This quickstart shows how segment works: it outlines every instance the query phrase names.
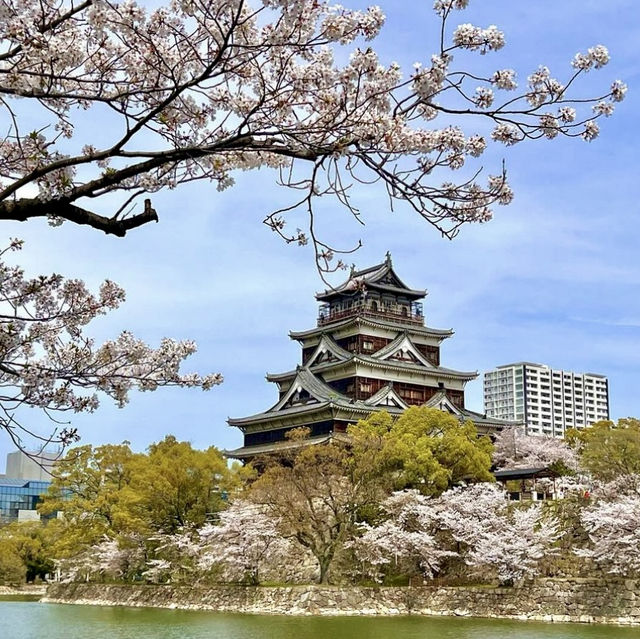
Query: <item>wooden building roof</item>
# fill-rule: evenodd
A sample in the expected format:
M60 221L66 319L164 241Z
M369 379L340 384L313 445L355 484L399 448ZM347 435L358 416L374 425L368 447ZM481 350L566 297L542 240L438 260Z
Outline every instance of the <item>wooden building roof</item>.
M388 253L383 263L357 271L353 269L348 279L334 289L329 289L316 294L316 300L321 301L328 301L347 294L353 294L370 290L377 291L381 293L390 293L397 296L402 296L412 300L424 298L427 294L426 290L417 290L409 288L398 276L393 268L390 254Z
M326 333L330 331L333 332L351 327L360 328L380 328L394 331L403 330L409 333L413 333L437 338L441 340L451 337L454 333L453 329L438 329L425 326L416 325L400 327L398 322L386 320L382 317L367 317L360 315L355 315L337 322L333 322L330 327L320 326L301 331L290 331L289 336L294 340L300 341Z
M293 414L298 418L303 415L312 423L315 414L331 414L333 418L355 423L373 413L384 410L398 417L408 406L395 392L391 386L386 386L366 401L354 401L340 394L317 403L303 405L291 408L282 407L278 409L274 407L266 412L240 419L229 419L229 424L241 428L261 423L268 423ZM231 458L247 460L259 455L276 453L301 446L327 443L333 440L348 441L348 436L342 433L331 433L293 442L288 440L250 445L224 451L225 455ZM456 406L447 396L446 391L442 391L430 399L425 405L451 414L461 421L472 420L480 434L491 434L513 423L489 418L473 411Z
M336 343L330 335L323 334L321 340L304 367L316 373L327 372L351 364L360 364L375 368L399 372L403 371L421 374L428 378L434 378L455 379L468 381L474 379L478 376L477 371L459 371L433 364L425 357L413 343L407 333L400 333L397 337L384 347L373 354L355 353L346 350ZM281 382L292 378L301 367L297 369L278 374L267 374L267 380L273 382ZM407 353L412 356L413 361L400 361L392 357L399 352ZM319 355L331 354L331 361L319 360Z

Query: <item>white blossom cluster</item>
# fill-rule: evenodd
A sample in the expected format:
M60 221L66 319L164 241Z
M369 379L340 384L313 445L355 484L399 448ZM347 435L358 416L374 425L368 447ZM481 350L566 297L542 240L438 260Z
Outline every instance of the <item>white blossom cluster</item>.
M560 461L570 470L577 471L579 465L577 453L562 439L544 436L533 436L527 435L523 427L512 426L504 429L497 434L494 444L493 461L497 468L507 470L522 468L546 467Z
M477 87L473 100L478 107L482 109L488 109L493 104L494 98L494 94L491 88L485 87Z
M584 71L587 71L593 68L598 69L606 65L610 59L609 53L606 47L602 45L598 45L588 49L586 54L578 52L575 56L572 62L572 66L577 69Z
M558 521L553 517L544 514L540 507L532 504L527 508L511 508L503 490L495 485L485 483L449 490L437 499L430 499L413 490L393 494L383 505L388 518L378 526L363 526L363 534L351 544L357 556L370 571L370 576L380 580L385 566L394 563L412 561L417 563L426 579L435 575L445 559L458 556L472 569L493 573L502 583L512 582L536 575L541 559L553 551L552 546L561 535Z
M497 71L492 75L490 80L493 85L502 90L514 90L517 88L516 73L513 69L503 69Z
M581 515L581 524L588 533L590 544L588 548L575 550L577 555L590 559L610 573L620 575L631 575L640 573L640 555L638 551L640 544L640 483L640 477L634 476L621 477L617 485L610 488L605 486L596 491L597 498L594 504L585 509ZM620 488L628 490L630 486L635 487L635 491L621 493Z
M494 24L486 28L479 27L466 23L457 27L453 34L453 42L455 46L465 49L474 50L479 50L482 55L488 51L501 49L505 43L504 33L499 30Z
M453 10L463 10L468 6L469 0L435 0L434 5L434 10L440 15L444 15Z

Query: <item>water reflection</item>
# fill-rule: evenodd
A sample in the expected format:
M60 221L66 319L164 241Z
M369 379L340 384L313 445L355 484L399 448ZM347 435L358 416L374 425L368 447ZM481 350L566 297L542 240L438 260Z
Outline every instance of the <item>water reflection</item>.
M343 617L323 618L217 614L209 612L64 605L0 601L0 637L8 639L469 639L632 639L639 639L639 629L610 626L590 626L574 624L547 624L475 619L408 617L383 618L375 617Z

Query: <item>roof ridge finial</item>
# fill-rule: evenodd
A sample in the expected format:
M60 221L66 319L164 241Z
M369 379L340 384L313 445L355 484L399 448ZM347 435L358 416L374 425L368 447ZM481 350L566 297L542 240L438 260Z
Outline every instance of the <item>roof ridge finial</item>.
M353 263L351 264L350 273L350 279L354 275L356 271L356 267L355 263Z
M385 263L389 266L393 265L392 264L392 260L390 251L387 251L385 257Z

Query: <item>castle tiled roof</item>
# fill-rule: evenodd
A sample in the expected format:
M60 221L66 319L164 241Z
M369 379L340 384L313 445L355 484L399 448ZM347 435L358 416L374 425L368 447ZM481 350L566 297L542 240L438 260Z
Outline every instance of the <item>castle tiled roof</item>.
M228 425L241 427L254 423L265 422L295 415L315 413L328 409L343 409L354 414L359 413L365 416L375 410L375 403L383 397L383 393L377 393L366 400L355 400L343 394L326 384L307 368L302 367L293 373L294 378L287 393L272 407L266 411L242 418L228 418ZM310 401L298 404L289 404L290 398L299 390L303 390L310 394ZM402 402L401 410L408 406Z
M434 378L442 378L468 380L475 379L478 375L477 371L460 371L435 365L428 361L413 344L407 334L402 333L392 341L374 354L354 353L346 350L339 345L328 335L324 334L316 349L309 359L305 368L312 370L314 374L325 372L349 364L361 364L380 369L419 373ZM297 369L278 374L267 374L267 380L274 382L286 381L296 375L301 367ZM401 348L411 351L415 358L415 362L400 361L389 358ZM314 363L319 351L332 353L334 361Z
M223 453L228 457L236 459L250 459L260 455L269 454L280 453L312 445L326 444L332 441L346 441L348 436L338 433L332 433L324 435L312 437L300 440L287 440L249 446L244 446L231 450L224 450Z
M487 415L465 408L460 408L454 405L449 399L445 390L433 396L425 405L429 407L438 408L446 411L473 422L480 431L487 431L494 432L499 431L506 427L513 426L514 422L485 416Z
M322 402L278 409L274 407L268 411L253 416L235 420L229 420L229 425L242 426L288 415L303 414L311 415L316 412L332 408L337 411L348 410L354 417L359 414L363 417L377 411L384 410L398 416L408 407L390 386L385 386L368 400L362 401L355 401L339 394ZM455 405L443 390L432 397L424 406L438 409L451 414L461 421L471 420L480 433L495 432L514 423L487 417L481 414ZM348 441L348 435L340 433L331 433L298 441L284 441L244 446L224 453L229 457L240 459L249 459L258 455L277 452L302 446L327 443L333 439ZM392 398L393 404L382 403L386 397Z
M364 317L359 315L355 315L336 322L332 322L330 330L332 332L355 325L359 326L375 328L384 328L398 331L399 327L397 322L387 321L380 317ZM413 325L402 330L412 333L443 339L450 337L455 333L452 329L439 329L417 325ZM323 326L319 326L307 330L299 331L290 331L289 336L295 340L301 340L316 336L328 332L327 328Z
M375 290L404 296L411 299L419 299L426 296L426 291L411 289L400 279L393 269L390 255L387 253L387 258L383 263L357 271L353 270L347 280L335 288L316 294L316 299L320 301L327 301L337 296L368 290Z

